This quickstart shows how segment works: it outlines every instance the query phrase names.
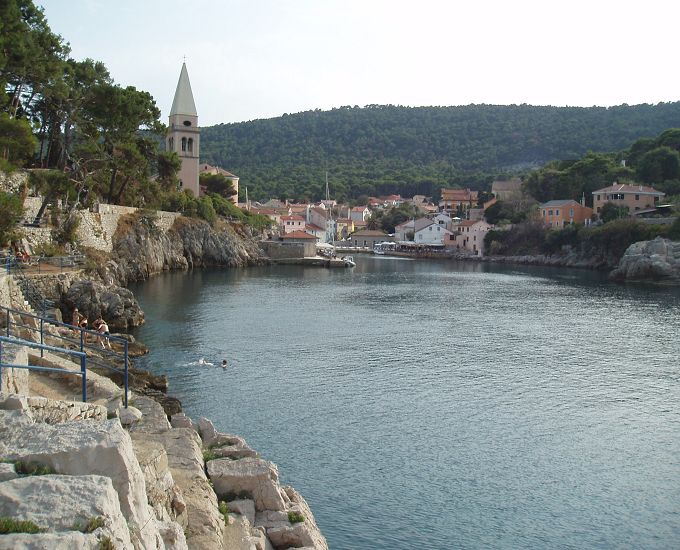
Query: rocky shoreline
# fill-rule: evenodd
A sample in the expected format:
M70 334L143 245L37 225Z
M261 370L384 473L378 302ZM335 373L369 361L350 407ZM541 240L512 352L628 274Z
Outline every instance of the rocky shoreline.
M27 370L3 369L3 388L14 392L0 396L0 456L4 461L0 470L0 516L13 525L27 522L37 527L37 532L0 535L0 548L86 548L283 550L289 548L328 549L306 501L292 487L280 486L276 465L261 458L241 437L217 432L209 419L194 422L181 411L180 401L167 395L167 380L142 371L131 370L131 407L122 408L121 387L94 372L88 373L88 391L94 402L85 404L30 396ZM199 220L176 219L170 230L158 230L152 216L135 214L120 218L110 252L99 252L101 261L87 274L63 274L41 277L41 289L59 302L66 316L75 305L92 318L102 312L112 326L123 330L144 323L143 313L125 285L167 270L209 266L238 267L266 262L253 236L227 225L215 231ZM9 306L24 305L10 276L4 275L2 302ZM35 359L30 350L17 353L27 362ZM25 476L23 467L29 463L38 475Z

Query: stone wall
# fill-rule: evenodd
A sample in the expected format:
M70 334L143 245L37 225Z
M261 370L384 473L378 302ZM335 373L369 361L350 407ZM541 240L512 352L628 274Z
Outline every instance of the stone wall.
M25 369L2 368L0 376L1 380L1 390L5 393L13 393L27 395L29 392L29 371ZM26 347L7 344L2 344L2 363L18 365L28 365L28 355Z
M272 259L281 259L302 258L308 256L314 256L316 252L316 248L315 243L311 243L311 247L303 243L287 243L272 241L260 241L260 246L267 255Z
M0 171L0 191L11 193L18 193L21 187L28 183L28 173L23 171L17 171L10 174Z
M118 226L118 222L122 216L138 212L137 208L105 204L97 204L93 211L81 211L81 222L78 229L78 237L82 245L109 253L114 249L112 240ZM155 220L156 227L166 233L172 226L174 222L181 214L174 212L158 211Z

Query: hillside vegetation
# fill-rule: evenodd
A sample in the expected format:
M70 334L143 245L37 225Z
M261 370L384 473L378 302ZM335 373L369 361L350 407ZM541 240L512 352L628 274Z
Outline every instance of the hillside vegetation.
M264 199L269 197L318 199L324 194L326 169L334 198L346 199L391 193L436 195L440 186L467 186L478 189L486 187L493 178L504 174L522 172L555 159L576 159L589 151L604 152L621 150L640 138L656 136L668 128L680 126L680 102L603 108L473 105L457 107L411 107L391 106L344 107L326 111L315 110L271 119L205 127L202 132L201 158L207 162L220 165L240 176L242 186L248 186L251 199Z

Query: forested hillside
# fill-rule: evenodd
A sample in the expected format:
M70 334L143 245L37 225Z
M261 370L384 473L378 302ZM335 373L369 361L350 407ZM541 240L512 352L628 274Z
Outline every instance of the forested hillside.
M626 148L640 137L655 137L667 128L680 126L680 102L603 108L472 105L457 107L411 107L390 106L344 107L326 111L312 111L270 119L205 127L202 132L201 156L204 161L222 166L240 176L242 188L248 186L250 199L279 198L321 198L325 187L324 171L328 170L332 196L339 199L391 193L436 195L440 186L458 185L482 189L496 176L539 166L552 159L575 159L590 151L614 151Z

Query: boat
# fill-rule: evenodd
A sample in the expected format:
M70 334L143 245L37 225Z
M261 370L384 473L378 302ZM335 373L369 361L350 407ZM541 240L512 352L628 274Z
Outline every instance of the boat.
M385 255L390 252L394 252L396 249L396 243L387 241L383 241L374 245L373 249L373 253L377 255Z

